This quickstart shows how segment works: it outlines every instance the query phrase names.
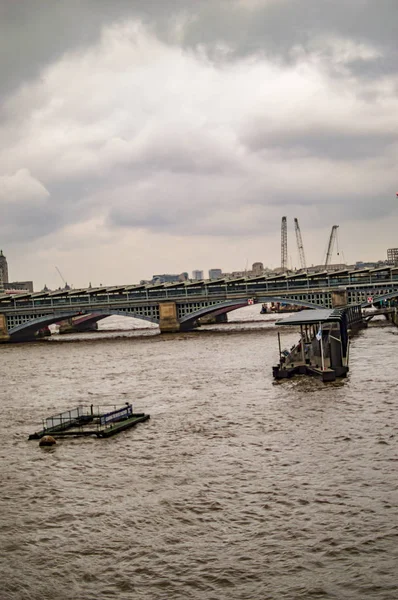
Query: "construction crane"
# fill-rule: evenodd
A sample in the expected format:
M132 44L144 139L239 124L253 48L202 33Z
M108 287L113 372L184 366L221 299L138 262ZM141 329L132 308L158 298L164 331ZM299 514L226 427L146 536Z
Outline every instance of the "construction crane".
M287 269L287 263L288 259L287 254L287 220L286 216L282 216L281 229L281 269L284 271L288 270Z
M304 250L301 233L298 221L297 217L296 219L295 217L294 221L296 237L299 254L300 261L301 267L302 269L306 269L306 262Z
M330 264L332 256L333 249L337 234L338 225L333 225L332 228L328 244L328 246L326 254L325 265L325 269Z
M66 281L62 275L58 267L56 265L55 267L62 280L64 284L64 288L66 289L70 289Z

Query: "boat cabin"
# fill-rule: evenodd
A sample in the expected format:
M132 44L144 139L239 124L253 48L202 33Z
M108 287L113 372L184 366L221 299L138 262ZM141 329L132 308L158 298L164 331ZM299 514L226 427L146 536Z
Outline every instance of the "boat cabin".
M317 309L305 310L276 322L277 326L300 327L300 338L297 344L289 349L283 349L281 342L281 336L278 332L279 358L279 364L273 367L273 376L277 379L289 378L296 374L310 375L319 377L323 381L333 381L337 378L346 376L348 371L349 347L347 312L343 307L339 309Z

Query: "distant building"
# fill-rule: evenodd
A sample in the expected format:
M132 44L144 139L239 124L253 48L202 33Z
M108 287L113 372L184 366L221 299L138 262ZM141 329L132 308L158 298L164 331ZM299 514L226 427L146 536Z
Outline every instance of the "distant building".
M263 263L259 262L255 262L257 263L253 263L251 270L238 271L234 271L230 273L223 273L223 278L234 279L244 277L249 277L270 276L274 274L272 270L267 267L264 267Z
M324 271L331 272L347 269L348 268L346 264L331 264L326 266L324 265L317 265L309 267L305 270L309 273L324 272Z
M2 250L0 250L0 288L2 288L4 284L7 284L9 280L8 279L8 266L6 257L4 255Z
M202 280L204 279L204 275L203 270L194 270L192 273L192 279L196 281Z
M159 283L174 282L178 282L179 280L179 275L177 274L160 274L156 275L153 275L151 282L152 283Z
M31 281L26 281L24 282L11 282L4 284L4 290L7 291L25 291L33 293L33 282Z
M382 261L372 262L366 261L368 262L361 261L357 261L354 266L349 266L350 271L351 270L356 270L368 268L376 268L381 267L384 265L388 264L388 261Z
M387 250L387 263L391 265L398 264L398 248L391 248Z
M325 267L322 268L328 272L332 272L347 269L347 264L339 263L341 264L335 263L337 264L332 264L328 265Z
M209 280L222 278L222 270L220 269L210 269L209 272Z
M251 275L255 276L259 276L263 274L264 270L264 266L262 262L255 262L254 264L253 262L252 268Z
M163 274L153 275L152 279L150 283L154 284L157 283L170 283L175 282L184 281L188 280L188 272L184 272L180 274Z
M17 282L10 282L9 280L8 265L7 260L1 249L0 251L0 290L10 293L14 292L24 291L33 292L33 281Z

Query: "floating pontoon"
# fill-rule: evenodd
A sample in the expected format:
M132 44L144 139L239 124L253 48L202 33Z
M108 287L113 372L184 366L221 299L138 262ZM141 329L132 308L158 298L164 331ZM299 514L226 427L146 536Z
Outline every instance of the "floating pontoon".
M151 416L144 413L133 413L133 408L130 403L126 403L121 407L112 406L94 407L94 405L86 406L79 406L75 408L47 418L43 422L43 429L30 435L28 440L35 439L40 439L45 436L50 436L57 438L87 436L93 435L102 438L106 438L132 427L139 423L147 420Z

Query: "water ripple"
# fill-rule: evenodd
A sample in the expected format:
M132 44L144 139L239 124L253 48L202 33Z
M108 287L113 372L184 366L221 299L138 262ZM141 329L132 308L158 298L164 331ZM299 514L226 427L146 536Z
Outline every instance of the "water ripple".
M395 361L398 337L390 327L371 327L352 342L349 379L330 385L302 378L275 384L270 373L277 352L276 335L269 323L257 328L230 323L229 327L163 337L151 333L145 337L108 331L105 338L78 336L79 342L2 346L2 381L0 533L1 600L147 599L151 600L356 599L395 600L398 596L396 569L398 554L397 412L394 391L398 384ZM80 403L121 403L131 400L137 410L151 413L151 420L112 439L68 439L45 451L26 437L40 426L42 417ZM294 332L285 334L287 346L295 341Z

